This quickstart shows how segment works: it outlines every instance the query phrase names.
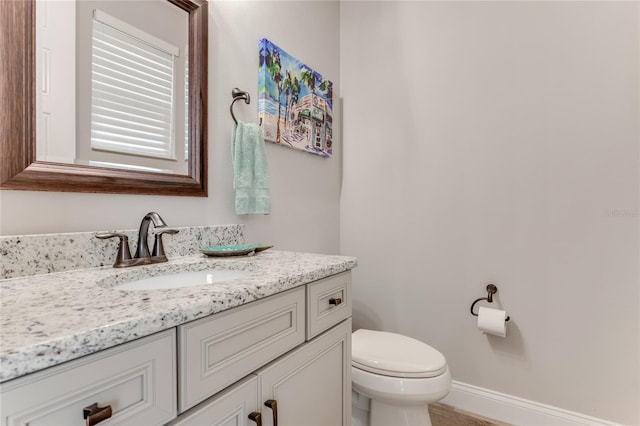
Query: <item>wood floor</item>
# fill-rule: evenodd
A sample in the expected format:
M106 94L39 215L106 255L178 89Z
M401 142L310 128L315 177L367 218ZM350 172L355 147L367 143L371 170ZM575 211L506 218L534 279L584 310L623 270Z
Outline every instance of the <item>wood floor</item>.
M508 424L481 417L471 413L464 412L447 405L438 403L429 405L429 411L433 426L509 426Z

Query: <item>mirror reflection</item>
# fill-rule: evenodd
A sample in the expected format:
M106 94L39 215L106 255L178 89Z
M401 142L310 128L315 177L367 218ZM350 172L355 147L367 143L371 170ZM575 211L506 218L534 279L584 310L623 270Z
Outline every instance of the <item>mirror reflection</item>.
M41 161L183 175L189 174L189 13L168 1L120 1L98 0L66 1L45 0L36 3L36 157Z

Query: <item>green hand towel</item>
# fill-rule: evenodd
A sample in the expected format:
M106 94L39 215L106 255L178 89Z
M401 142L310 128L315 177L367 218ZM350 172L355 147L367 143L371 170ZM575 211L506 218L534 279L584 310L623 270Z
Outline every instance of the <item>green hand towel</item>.
M271 214L271 202L269 190L269 177L266 150L262 131L256 123L250 123L238 122L234 127L232 133L232 154L234 173L235 205L237 214Z

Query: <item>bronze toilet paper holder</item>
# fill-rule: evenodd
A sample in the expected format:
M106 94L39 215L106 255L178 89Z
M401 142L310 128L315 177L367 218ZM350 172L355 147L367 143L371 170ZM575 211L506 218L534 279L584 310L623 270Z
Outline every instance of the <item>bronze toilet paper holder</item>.
M470 308L470 311L473 316L478 316L478 314L474 312L474 308L477 303L484 300L488 301L488 303L492 303L493 301L493 295L498 291L497 287L493 284L489 284L486 286L487 296L488 297L484 297L476 299L472 304ZM505 320L505 321L509 321L511 317L507 316Z

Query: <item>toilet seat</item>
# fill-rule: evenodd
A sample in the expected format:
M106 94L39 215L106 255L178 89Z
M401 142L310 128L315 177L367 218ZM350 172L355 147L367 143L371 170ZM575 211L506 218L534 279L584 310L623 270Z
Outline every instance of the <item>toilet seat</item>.
M422 405L439 400L446 396L451 388L451 375L449 370L446 366L443 373L435 377L427 378L403 378L386 376L361 370L352 366L352 383L354 391L373 400L377 400L404 406L417 404Z
M439 351L420 341L409 337L393 333L361 329L352 334L352 367L384 376L408 378L429 378L442 375L447 370L446 359Z

